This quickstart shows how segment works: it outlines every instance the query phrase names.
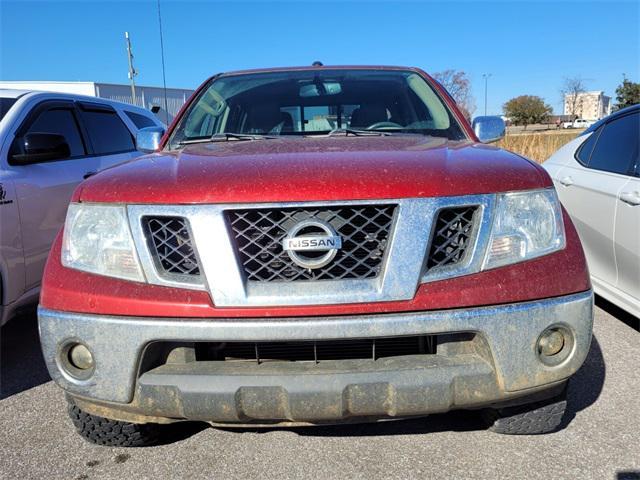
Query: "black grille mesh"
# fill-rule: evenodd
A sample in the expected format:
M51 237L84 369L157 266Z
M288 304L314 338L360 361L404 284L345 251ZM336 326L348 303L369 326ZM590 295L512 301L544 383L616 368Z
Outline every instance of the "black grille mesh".
M407 355L436 354L436 336L407 336L400 337L339 340L271 342L242 342L204 343L196 344L197 360L240 361L315 361L359 359L375 359Z
M478 206L467 206L465 207L447 208L440 211L435 222L435 227L431 242L430 251L427 264L427 269L458 264L464 260L472 240L475 217L478 210Z
M236 243L240 260L245 274L248 280L261 282L282 281L357 279L376 278L380 271L385 251L388 243L396 205L366 205L364 206L268 209L251 209L227 211L226 217ZM342 247L331 262L324 266L313 270L301 267L294 263L283 248L282 243L288 232L296 223L307 219L317 219L329 223L342 238Z
M181 217L160 217L143 217L143 224L146 229L148 241L158 266L168 274L195 276L200 275L200 270L186 220Z

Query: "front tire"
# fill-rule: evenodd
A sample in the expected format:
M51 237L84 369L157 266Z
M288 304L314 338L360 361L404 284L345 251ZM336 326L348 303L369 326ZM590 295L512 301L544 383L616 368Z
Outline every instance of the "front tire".
M519 406L491 409L484 412L484 417L489 425L489 429L497 433L512 435L531 435L549 433L555 431L561 423L566 411L567 401L567 390L566 385L561 394L549 399Z
M159 442L160 435L160 425L156 424L139 424L128 422L113 420L90 414L73 405L69 405L68 413L78 433L86 440L97 445L116 447L140 447L153 445Z

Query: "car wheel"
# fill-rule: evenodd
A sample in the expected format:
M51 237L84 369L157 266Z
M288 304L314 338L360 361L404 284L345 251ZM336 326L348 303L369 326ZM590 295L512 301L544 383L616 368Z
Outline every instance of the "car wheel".
M566 385L561 394L546 400L518 406L494 409L490 409L483 412L485 421L489 424L489 429L497 433L513 435L529 435L549 433L555 431L561 423L565 413L567 404L567 388Z
M160 430L161 426L157 424L138 424L108 419L85 412L74 405L69 405L69 415L78 433L85 439L93 444L116 447L137 447L148 446L156 444L160 437Z

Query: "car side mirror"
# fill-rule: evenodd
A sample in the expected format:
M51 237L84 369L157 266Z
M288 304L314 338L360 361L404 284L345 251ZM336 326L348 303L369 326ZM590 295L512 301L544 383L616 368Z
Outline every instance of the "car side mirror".
M502 139L505 135L506 126L504 120L498 116L479 116L474 119L472 125L474 131L481 143L492 143Z
M21 137L17 138L13 148L15 153L10 156L10 163L14 165L25 165L50 161L68 159L71 155L70 148L64 136L62 135L47 133L29 133Z
M154 126L139 129L136 136L136 146L137 150L146 153L150 153L158 150L160 143L165 131L162 127Z

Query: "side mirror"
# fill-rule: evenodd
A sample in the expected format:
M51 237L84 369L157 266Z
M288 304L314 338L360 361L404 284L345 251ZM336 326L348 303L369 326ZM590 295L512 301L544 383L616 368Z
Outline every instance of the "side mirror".
M136 137L136 149L145 153L150 153L155 151L159 148L161 139L165 132L165 131L162 127L154 126L146 127L138 130Z
M506 128L504 120L498 116L479 116L474 119L472 125L474 131L481 143L490 143L495 142L504 137Z
M44 133L29 133L21 137L17 138L13 148L15 153L10 156L10 163L14 165L25 165L50 161L68 159L71 155L70 148L64 136L56 134Z

